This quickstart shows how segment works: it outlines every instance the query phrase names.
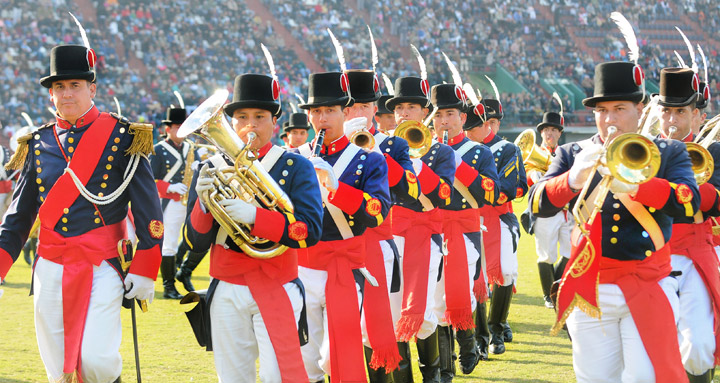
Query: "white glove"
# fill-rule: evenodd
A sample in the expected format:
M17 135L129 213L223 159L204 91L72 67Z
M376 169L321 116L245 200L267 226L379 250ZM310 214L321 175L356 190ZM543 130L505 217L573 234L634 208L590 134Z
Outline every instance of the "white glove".
M187 186L182 183L175 183L168 186L167 191L169 193L176 193L182 195L184 195L187 191Z
M201 169L199 173L195 188L197 194L200 195L204 192L211 190L215 188L214 183L214 178L207 175L209 167L206 163Z
M124 298L130 299L147 300L150 304L154 297L154 281L147 277L129 273L125 278L124 282L126 293Z
M456 170L457 168L463 161L461 156L456 152L455 153L455 166Z
M255 223L256 215L256 207L240 199L225 199L219 202L219 203L226 211L230 218L239 223L247 225L251 225Z
M197 170L200 163L199 161L194 161L193 163L192 161L191 168L194 172L195 171Z
M531 179L533 183L537 183L543 175L543 173L537 170L533 170L528 172L527 173L527 177Z
M594 144L585 148L575 157L575 161L570 170L568 181L570 188L577 190L582 189L588 177L592 176L590 172L599 158L603 150L602 146L598 144Z
M367 127L367 117L357 117L350 120L344 122L343 126L345 135L349 140L354 133Z
M423 163L421 159L419 158L412 158L411 160L413 168L414 171L416 176L420 176L419 175L423 167Z
M609 190L614 194L633 194L637 192L638 188L638 184L629 184L615 178L610 182ZM611 174L608 168L604 166L600 166L597 171L603 176L607 176Z
M338 180L334 173L332 166L324 160L318 157L311 157L310 159L315 169L317 174L318 180L323 187L325 187L328 191L333 192L337 190L339 186Z

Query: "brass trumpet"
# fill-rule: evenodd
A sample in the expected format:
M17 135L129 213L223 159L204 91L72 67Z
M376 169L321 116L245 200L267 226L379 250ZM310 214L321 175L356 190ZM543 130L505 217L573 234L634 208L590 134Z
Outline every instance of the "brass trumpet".
M365 129L354 132L350 138L350 141L354 144L364 149L368 150L372 150L375 145L375 140L373 135Z
M515 139L514 144L520 148L526 170L537 170L543 173L547 172L548 169L552 160L552 155L548 150L536 144L536 135L534 129L528 129L524 131Z
M419 158L425 155L429 151L432 144L432 135L427 126L417 121L408 120L402 123L395 128L393 135L404 139L408 142L409 148L409 154L411 158Z
M691 160L693 173L698 186L704 184L711 178L714 170L714 160L709 151L698 143L690 142L686 142L686 147Z

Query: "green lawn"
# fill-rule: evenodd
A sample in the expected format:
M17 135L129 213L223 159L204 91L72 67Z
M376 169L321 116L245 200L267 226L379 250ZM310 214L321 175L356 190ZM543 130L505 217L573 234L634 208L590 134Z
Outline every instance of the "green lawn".
M454 380L460 382L557 383L574 381L571 346L566 334L553 337L548 334L554 319L554 312L545 308L542 300L534 250L534 240L529 236L523 235L519 249L520 275L509 318L514 334L514 342L507 344L507 352L480 364L471 375L459 375ZM160 299L163 290L159 277L156 286L156 297L148 313L138 313L140 352L143 382L217 382L212 355L198 346L178 302ZM0 354L0 382L47 382L44 369L37 350L32 311L33 299L28 296L31 275L29 266L20 259L10 271L4 286L5 294L0 300ZM132 345L132 336L129 310L123 310L124 334L122 348L124 363L123 382L136 382ZM206 288L209 282L207 258L197 269L193 282L197 288ZM413 362L417 382L421 382L417 362ZM516 212L522 212L523 200L516 208Z

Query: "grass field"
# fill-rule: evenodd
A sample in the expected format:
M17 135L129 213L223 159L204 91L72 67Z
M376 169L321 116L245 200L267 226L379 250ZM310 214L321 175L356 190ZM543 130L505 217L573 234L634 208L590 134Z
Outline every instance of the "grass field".
M509 318L514 334L514 342L507 344L507 353L497 356L491 356L489 361L481 362L471 375L459 375L454 379L458 382L549 383L573 382L572 355L570 342L565 334L553 337L548 334L554 319L554 311L544 308L537 270L533 238L523 234L518 252L520 275ZM178 301L159 299L162 295L162 281L158 278L155 298L148 313L138 313L138 324L142 377L144 382L217 382L212 355L198 346ZM7 276L7 283L3 285L4 295L0 301L0 383L29 382L47 382L43 365L37 350L33 320L33 300L28 295L31 277L30 267L20 258ZM123 310L123 382L136 382L133 353L130 310ZM193 281L197 289L206 288L209 282L207 257L194 273ZM415 360L413 362L417 382L422 382ZM522 212L524 200L516 206L515 212Z

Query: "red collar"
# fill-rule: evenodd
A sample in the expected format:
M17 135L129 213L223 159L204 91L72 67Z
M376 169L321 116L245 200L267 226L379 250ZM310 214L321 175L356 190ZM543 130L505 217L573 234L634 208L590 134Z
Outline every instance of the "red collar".
M377 130L376 130L374 125L373 124L369 130L368 128L368 132L372 135L374 136L376 134Z
M484 144L488 144L490 141L494 139L495 135L495 134L491 129L489 134L487 135L483 141Z
M558 146L552 147L550 147L546 145L543 142L542 147L543 147L549 151L551 153L555 153L555 151L557 147Z
M268 142L265 146L261 147L258 152L258 159L262 159L269 151L272 146L273 146L272 142Z
M691 130L685 137L679 140L679 141L684 142L693 142L694 137L694 133L693 135ZM668 139L668 138L662 131L660 135L662 137L660 138Z
M328 145L323 145L321 149L322 154L332 155L337 153L343 150L348 146L349 142L348 138L344 135Z
M73 127L80 127L91 124L93 122L99 117L100 113L94 104L93 104L89 110L79 117L74 125L68 121L59 116L57 112L56 113L57 126L63 129L69 129Z
M462 132L460 133L454 137L449 139L448 141L448 145L452 146L459 143L466 137L464 132Z

